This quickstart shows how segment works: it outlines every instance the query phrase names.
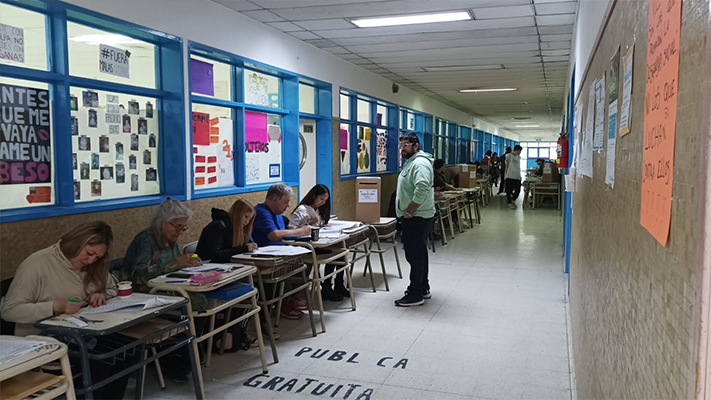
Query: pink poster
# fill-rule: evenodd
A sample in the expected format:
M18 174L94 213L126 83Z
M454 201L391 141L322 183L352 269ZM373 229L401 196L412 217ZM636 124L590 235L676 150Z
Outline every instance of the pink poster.
M248 144L256 142L263 144L267 144L269 140L268 138L267 121L267 114L247 111L245 113L245 140Z
M345 129L340 129L340 149L343 150L347 150L348 148L348 131Z

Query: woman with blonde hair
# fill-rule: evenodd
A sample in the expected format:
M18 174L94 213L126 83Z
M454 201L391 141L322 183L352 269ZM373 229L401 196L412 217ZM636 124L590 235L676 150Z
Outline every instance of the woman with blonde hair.
M108 268L113 236L111 227L102 220L82 224L64 234L56 244L32 254L20 264L2 306L2 318L7 321L16 323L15 334L21 336L39 333L32 325L39 320L58 314L76 314L80 309L88 304L95 307L105 304L108 298L116 296L116 286ZM123 370L135 360L130 357L110 365L100 362L91 362L92 378L98 382ZM130 374L94 390L94 399L122 399ZM75 377L78 385L80 381L79 377Z
M254 208L250 203L239 198L232 205L229 212L216 208L212 208L212 221L202 230L197 247L196 252L200 258L216 263L229 263L232 255L255 251L258 245L251 240L251 234L255 216Z
M62 313L75 314L85 305L99 306L105 304L107 299L116 295L116 286L108 271L109 255L113 240L112 228L102 220L79 225L62 236L58 242L49 247L32 254L20 264L2 306L2 317L7 321L16 323L16 334L22 336L39 333L32 325L38 320ZM82 302L69 301L70 297Z

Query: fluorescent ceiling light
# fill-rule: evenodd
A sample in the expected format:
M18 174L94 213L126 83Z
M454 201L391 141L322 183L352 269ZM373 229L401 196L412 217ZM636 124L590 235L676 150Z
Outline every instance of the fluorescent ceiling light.
M519 128L538 128L541 126L539 125L517 125L514 127Z
M513 91L517 91L517 88L497 88L493 89L462 89L458 91L461 93L470 93L489 92L502 92Z
M130 44L138 44L142 43L142 42L126 36L115 34L93 34L89 35L83 35L69 38L69 40L77 42L85 43L91 45L96 45L103 44L107 45Z
M418 24L441 22L449 22L453 21L472 20L471 15L467 12L464 11L460 12L454 12L412 15L406 15L387 17L353 19L349 21L361 28L376 27Z
M468 71L491 70L495 70L504 69L504 67L501 63L497 65L473 65L447 66L425 67L422 68L427 72L438 72L461 71Z

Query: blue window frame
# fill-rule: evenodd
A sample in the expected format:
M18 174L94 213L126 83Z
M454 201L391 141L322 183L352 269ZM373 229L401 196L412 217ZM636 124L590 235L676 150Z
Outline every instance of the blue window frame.
M358 176L389 174L397 172L398 164L398 109L395 105L367 95L347 89L342 88L340 92L340 125L339 130L340 180L352 179Z
M417 135L420 141L420 149L425 152L432 154L433 150L433 116L419 111L401 107L399 110L400 118L400 137L405 133L413 133ZM399 168L401 168L404 163L398 151Z
M457 140L458 154L458 163L466 163L472 161L471 149L472 149L471 142L472 144L472 128L464 125L459 125L459 136Z
M331 161L331 85L263 64L195 42L190 42L190 90L191 110L195 119L208 114L203 120L209 120L209 140L204 132L197 136L195 126L191 135L192 161L192 193L194 198L200 198L265 190L276 182L284 182L292 186L299 185L300 153L285 150L299 148L299 118L303 116L317 121L316 126L318 156L317 181L331 187L331 172L322 165ZM210 163L210 151L218 154L216 161L222 160L222 166ZM300 91L310 98L304 104L300 103ZM203 75L211 76L209 85L205 85ZM232 152L231 160L225 157ZM211 148L217 143L216 150Z
M181 39L60 2L38 0L28 1L0 1L2 9L39 15L45 32L43 55L27 63L2 63L2 76L0 82L6 85L24 85L48 90L51 107L51 127L49 137L54 168L51 190L54 201L49 205L8 207L0 211L0 222L7 222L149 205L160 203L167 196L185 200L187 191L183 157L172 157L170 168L165 165L170 155L185 154L184 131L183 55ZM131 184L126 182L126 193L120 187L115 198L105 200L94 191L95 187L92 181L92 195L101 200L82 202L75 201L75 171L71 159L75 140L72 136L73 112L77 112L77 101L72 94L79 88L96 92L103 92L107 95L156 99L151 108L157 121L154 142L160 144L149 152L156 155L147 157L150 167L158 189L153 194L132 196ZM77 28L100 31L103 35L148 43L153 49L154 82L146 85L135 80L119 79L110 74L88 75L76 70L71 49L76 38L70 36L70 30ZM101 148L107 148L112 136L107 134L106 147L102 141ZM97 44L112 44L100 37ZM111 167L110 179L117 184ZM99 120L94 112L94 125ZM120 48L120 44L113 43L113 48ZM151 181L146 170L146 181ZM23 24L19 19L15 19L17 24ZM140 61L136 60L131 65L137 65ZM95 58L99 58L99 46ZM137 72L129 67L128 72Z

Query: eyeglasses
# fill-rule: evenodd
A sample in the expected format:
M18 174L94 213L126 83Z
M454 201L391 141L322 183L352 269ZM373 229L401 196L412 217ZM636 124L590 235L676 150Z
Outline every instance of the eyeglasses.
M402 148L406 146L413 146L414 144L415 143L404 142L400 142L399 144L399 148Z
M187 226L179 225L179 224L177 225L173 223L169 223L172 227L178 231L183 232L188 230L190 228Z

